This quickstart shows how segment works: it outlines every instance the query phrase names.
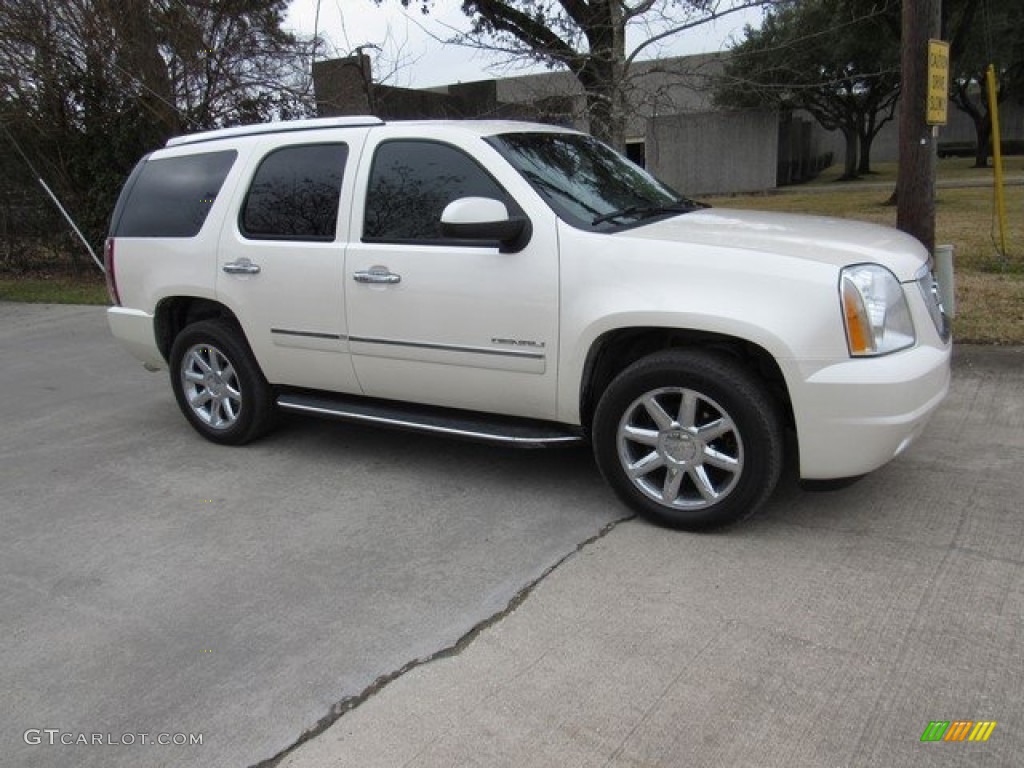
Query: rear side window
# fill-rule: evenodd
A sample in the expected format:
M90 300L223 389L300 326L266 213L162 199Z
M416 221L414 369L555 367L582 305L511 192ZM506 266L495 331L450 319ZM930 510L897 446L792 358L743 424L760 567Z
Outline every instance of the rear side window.
M116 219L113 235L123 237L191 238L199 233L229 171L237 155L234 150L146 160L127 192L120 215Z
M327 241L334 240L340 194L348 148L346 144L319 144L287 147L269 153L261 162L255 174L241 211L239 225L242 234L249 239L273 239Z
M364 239L383 241L441 241L440 217L447 204L462 197L476 196L496 199L510 205L509 196L487 172L463 151L449 145L423 140L393 140L381 144L375 154L368 188L364 224Z

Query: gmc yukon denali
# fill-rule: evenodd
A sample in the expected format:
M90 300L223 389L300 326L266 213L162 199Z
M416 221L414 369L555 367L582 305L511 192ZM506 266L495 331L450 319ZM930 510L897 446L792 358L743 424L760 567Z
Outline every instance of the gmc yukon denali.
M687 199L593 138L565 128L514 122L383 122L373 117L345 117L245 126L174 138L138 162L117 203L105 249L112 333L150 369L168 368L175 399L194 430L215 443L243 444L265 433L282 410L527 446L590 441L601 473L624 503L661 524L688 529L722 526L749 515L771 494L789 450L803 480L827 480L862 476L896 457L919 435L949 389L951 341L925 248L894 229L842 220L710 208Z

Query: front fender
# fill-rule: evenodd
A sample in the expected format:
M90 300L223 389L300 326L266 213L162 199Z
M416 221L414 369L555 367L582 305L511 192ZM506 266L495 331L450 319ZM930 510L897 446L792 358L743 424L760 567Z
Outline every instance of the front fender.
M580 232L563 233L561 351L558 400L559 420L580 424L580 395L589 355L597 342L609 332L632 328L665 329L712 334L755 344L773 358L788 383L801 376L801 365L848 358L837 289L839 269L834 265L772 254L676 243L642 242L643 251L631 250L642 245L628 238Z

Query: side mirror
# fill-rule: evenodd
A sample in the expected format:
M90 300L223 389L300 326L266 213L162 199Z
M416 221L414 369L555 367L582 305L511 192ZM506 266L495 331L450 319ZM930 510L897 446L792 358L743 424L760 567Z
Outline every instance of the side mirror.
M479 197L467 197L455 200L447 205L441 215L441 232L444 237L448 238L489 242L497 242L503 252L512 252L521 250L528 243L530 232L529 220L524 217L511 217L504 203L495 199Z

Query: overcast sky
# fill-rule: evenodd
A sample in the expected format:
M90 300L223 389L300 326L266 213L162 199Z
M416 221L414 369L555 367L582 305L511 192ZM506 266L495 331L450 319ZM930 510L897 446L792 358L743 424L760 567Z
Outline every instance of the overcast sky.
M358 46L372 44L380 47L381 51L367 50L375 59L375 79L383 77L388 84L405 87L421 87L478 80L544 70L535 66L533 70L504 66L499 58L469 49L440 42L453 34L452 29L466 29L467 21L457 0L437 0L429 17L416 10L405 11L398 0L385 0L380 8L370 0L321 0L318 30L327 43L326 49L317 50L317 59L349 55ZM678 35L660 55L679 55L720 50L727 46L730 37L741 38L744 23L757 24L761 14L756 11L738 13L714 25L706 25ZM297 32L313 35L318 0L292 0L287 24Z

